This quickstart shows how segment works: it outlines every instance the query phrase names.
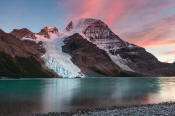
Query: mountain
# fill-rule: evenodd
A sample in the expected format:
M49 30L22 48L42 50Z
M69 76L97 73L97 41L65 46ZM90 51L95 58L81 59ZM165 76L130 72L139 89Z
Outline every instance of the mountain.
M25 36L27 38L36 39L35 34L31 32L31 31L26 28L22 28L24 29L18 29L20 30L16 29L15 29L10 33L13 35L18 38L21 38Z
M0 46L0 51L8 55L8 57L16 59L14 61L20 63L14 65L19 66L24 62L17 61L16 58L21 57L27 59L33 57L32 62L34 59L36 63L30 65L25 71L31 70L34 65L38 64L38 70L34 70L43 74L47 74L48 77L56 75L60 77L101 77L105 76L109 77L126 76L175 76L175 65L161 62L154 56L143 48L139 46L129 43L123 40L110 29L105 23L100 20L96 19L87 18L85 19L81 19L77 21L72 21L69 23L64 31L59 31L56 27L52 26L46 27L42 29L39 33L34 33L27 29L26 28L17 30L18 29L13 30L10 34L0 31L2 33L7 37L4 37L6 42L2 44L3 38L0 42L0 45L5 46L3 50ZM18 72L18 75L27 75L23 72ZM32 72L28 72L28 76L37 73ZM10 59L5 58L7 63ZM5 67L6 71L11 69L6 68ZM10 67L9 63L6 67ZM10 74L9 72L5 74ZM2 55L3 57L6 55ZM0 61L0 65L2 64Z
M4 77L23 78L40 78L53 77L55 74L46 67L45 68L44 62L40 57L40 52L31 46L27 45L22 41L11 34L6 33L1 30L0 31L0 72L0 77Z
M41 32L37 33L40 35L45 37L46 38L51 39L52 37L52 35L59 33L59 31L56 27L52 26L48 27L46 27L41 30Z
M72 57L72 62L79 67L84 74L90 76L97 76L100 74L106 76L115 76L120 74L120 68L114 63L112 61L108 55L105 51L98 48L97 46L83 38L80 34L77 33L65 39L64 42L65 43L63 47L62 48L63 52L70 54Z
M66 28L67 30L68 31L77 32L81 34L84 38L85 39L94 44L99 48L107 52L110 57L113 61L117 65L124 71L134 72L137 73L149 76L173 76L175 73L174 67L172 64L164 63L160 62L156 57L149 53L143 48L139 46L123 41L121 38L111 31L111 29L104 23L100 20L88 18L89 19L82 19L75 23L71 21Z

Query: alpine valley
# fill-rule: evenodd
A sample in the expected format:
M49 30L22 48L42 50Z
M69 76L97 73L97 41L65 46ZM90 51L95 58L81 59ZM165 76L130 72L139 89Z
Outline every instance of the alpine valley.
M25 28L19 30L15 29L10 33L6 33L0 29L0 78L6 78L8 77L13 78L42 78L63 77L67 78L80 77L120 77L145 76L150 77L154 76L158 77L167 76L175 76L175 64L167 63L160 62L156 57L149 53L143 48L139 46L129 43L123 40L112 31L105 23L100 20L96 19L87 18L85 19L81 19L77 21L71 21L68 25L64 31L59 31L56 27L52 26L43 28L39 33L34 33L29 30Z

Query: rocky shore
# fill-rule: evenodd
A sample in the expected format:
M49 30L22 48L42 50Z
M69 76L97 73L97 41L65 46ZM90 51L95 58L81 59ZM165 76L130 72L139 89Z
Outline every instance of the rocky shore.
M175 116L175 103L163 103L161 104L144 105L137 106L123 107L118 107L110 109L95 111L91 111L84 113L84 115L91 116Z
M124 107L115 107L107 109L102 109L88 110L81 110L74 113L57 113L39 114L34 115L37 116L175 116L175 102L165 102L167 103L153 104L143 105L139 105Z
M165 102L167 103L154 104L142 105L138 105L123 107L115 107L104 109L85 110L78 110L75 112L64 112L60 113L56 112L51 112L47 114L37 113L15 113L9 114L5 113L0 113L0 116L34 116L175 116L175 102Z

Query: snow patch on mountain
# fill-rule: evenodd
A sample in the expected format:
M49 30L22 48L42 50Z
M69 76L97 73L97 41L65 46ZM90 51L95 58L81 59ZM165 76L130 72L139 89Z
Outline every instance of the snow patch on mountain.
M126 71L128 71L135 72L133 70L126 65L127 60L121 58L119 54L116 56L113 55L109 53L111 55L109 55L113 62L117 64L120 68Z
M108 54L114 63L119 66L122 70L127 71L135 72L131 69L131 68L127 66L127 62L129 61L126 60L121 58L119 54L117 55L113 55L108 51L111 49L107 49L107 47L103 44L96 44L98 48L105 50ZM117 47L116 49L118 49Z

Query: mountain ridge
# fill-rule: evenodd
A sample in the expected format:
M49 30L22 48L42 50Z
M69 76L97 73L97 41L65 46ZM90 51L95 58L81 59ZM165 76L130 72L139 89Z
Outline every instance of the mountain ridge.
M56 75L46 67L45 68L44 62L41 58L40 60L40 55L39 51L21 41L20 38L17 38L11 34L5 33L4 31L0 31L0 72L0 77L5 77L12 78L10 77L17 78L40 78L55 77Z
M175 66L173 64L163 63L159 61L155 56L148 52L143 48L139 46L130 43L123 40L117 35L102 21L98 19L87 18L85 19L81 19L77 22L71 21L63 32L59 31L55 26L49 26L44 28L38 33L34 33L25 28L18 30L14 30L9 34L19 39L23 43L28 46L35 50L39 54L39 59L43 61L45 66L50 70L56 73L57 75L65 77L74 77L78 76L82 77L105 76L132 76L136 75L143 76L174 76L175 72L174 70ZM70 66L75 68L75 70L71 70ZM68 64L65 62L69 62Z

